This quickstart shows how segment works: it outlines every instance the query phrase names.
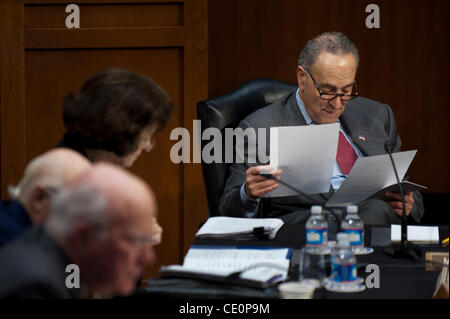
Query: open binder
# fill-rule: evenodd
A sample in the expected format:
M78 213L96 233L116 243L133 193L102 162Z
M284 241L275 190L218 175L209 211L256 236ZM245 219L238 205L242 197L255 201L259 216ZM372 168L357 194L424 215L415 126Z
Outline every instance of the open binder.
M183 265L173 265L162 267L159 273L162 277L185 278L222 283L230 285L239 285L254 288L267 288L287 279L291 255L292 255L292 248L258 247L240 247L218 246L192 246L189 250L185 258Z

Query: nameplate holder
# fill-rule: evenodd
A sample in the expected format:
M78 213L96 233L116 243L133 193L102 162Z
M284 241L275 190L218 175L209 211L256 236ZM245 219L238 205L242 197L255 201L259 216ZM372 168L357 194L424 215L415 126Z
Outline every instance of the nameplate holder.
M445 265L442 269L441 273L439 275L437 280L435 292L434 291L433 298L436 299L449 299L449 275L448 268L449 260L448 255L444 260L444 265Z
M425 270L428 271L439 271L443 267L444 261L445 258L449 259L449 252L426 252L425 257L426 262L425 265Z

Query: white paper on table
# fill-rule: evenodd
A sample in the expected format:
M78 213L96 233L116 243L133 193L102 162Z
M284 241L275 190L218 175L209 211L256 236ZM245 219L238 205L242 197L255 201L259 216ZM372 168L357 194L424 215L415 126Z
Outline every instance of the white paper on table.
M439 242L439 231L437 226L407 226L407 240L414 242L435 243ZM401 225L392 224L391 227L391 241L395 242L399 242L401 239Z
M327 192L329 191L330 183L336 159L337 146L339 133L339 123L331 124L300 126L270 127L270 165L274 168L281 168L282 172L280 176L281 180L297 188L305 194L313 194ZM280 183L276 189L266 194L265 197L279 197L296 195L298 194Z
M209 217L207 221L196 234L196 237L228 237L234 235L249 233L252 233L255 228L263 227L266 231L271 239L273 239L278 231L284 223L281 219L273 218L241 218L221 216Z
M391 161L388 154L384 154L367 157L359 157L352 168L348 176L339 189L327 202L324 206L331 207L336 207L345 206L363 201L384 188L397 182ZM417 151L416 149L411 151L399 152L392 154L397 170L400 181L403 179Z

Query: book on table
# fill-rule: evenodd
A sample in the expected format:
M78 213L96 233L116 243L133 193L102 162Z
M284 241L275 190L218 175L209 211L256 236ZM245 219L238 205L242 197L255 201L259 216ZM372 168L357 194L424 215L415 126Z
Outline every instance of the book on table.
M199 279L225 283L246 285L251 287L264 288L270 286L287 279L292 249L288 248L264 247L202 246L192 246L189 250L185 257L182 265L171 265L161 267L160 274L164 277L175 277Z

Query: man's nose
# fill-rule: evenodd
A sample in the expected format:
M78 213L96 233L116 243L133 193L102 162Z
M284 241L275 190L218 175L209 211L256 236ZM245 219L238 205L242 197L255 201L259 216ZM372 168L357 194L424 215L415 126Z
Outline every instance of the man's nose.
M342 108L344 105L341 99L341 96L336 96L335 98L331 100L329 104L333 106L333 108L338 109Z

